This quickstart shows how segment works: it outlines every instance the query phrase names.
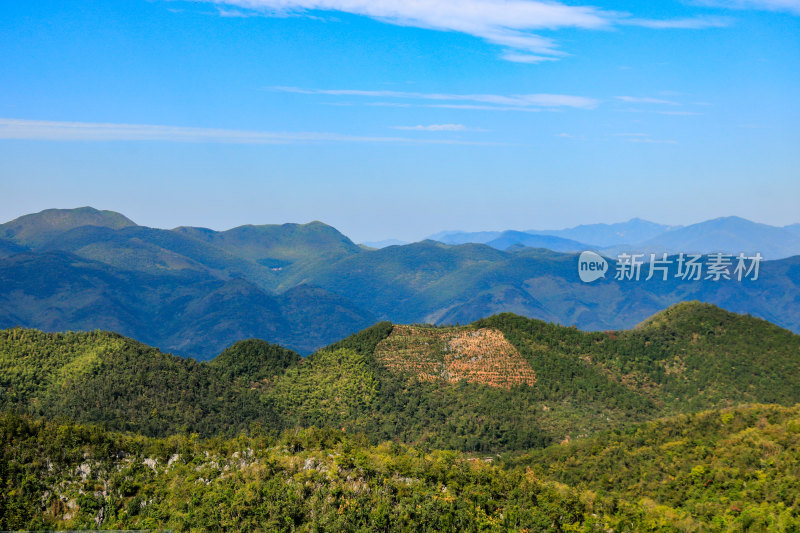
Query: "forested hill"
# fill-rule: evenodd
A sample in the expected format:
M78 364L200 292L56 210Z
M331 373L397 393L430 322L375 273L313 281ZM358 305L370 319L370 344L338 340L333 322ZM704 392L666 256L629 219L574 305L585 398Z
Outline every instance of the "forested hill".
M254 340L238 343L207 364L176 357L112 333L49 334L17 328L0 332L0 407L50 418L57 416L160 437L188 431L207 435L237 432L257 424L266 432L308 426L341 428L364 435L372 442L395 440L429 447L476 451L522 450L666 415L750 402L791 405L800 401L800 337L760 319L730 313L710 305L689 302L667 309L631 331L587 333L509 314L498 315L461 327L405 326L382 322L302 359L285 348Z
M249 436L201 441L187 435L153 439L107 432L95 427L34 420L0 413L0 462L4 488L0 495L0 529L151 529L235 531L571 531L575 532L682 531L796 531L800 526L800 409L755 405L663 419L502 461L445 451L429 451L390 442L374 446L340 430L294 430L275 437L256 432Z

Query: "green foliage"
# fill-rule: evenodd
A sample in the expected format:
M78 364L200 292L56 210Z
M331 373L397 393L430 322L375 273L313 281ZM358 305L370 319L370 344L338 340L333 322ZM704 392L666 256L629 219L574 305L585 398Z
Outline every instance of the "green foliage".
M382 341L389 336L393 328L393 323L384 321L376 324L366 329L352 335L327 347L326 350L331 351L339 349L348 349L362 355L369 355L373 354L377 345Z
M714 530L796 531L800 524L800 406L754 405L685 415L604 433L594 437L508 459L505 467L524 469L544 478L556 480L572 486L629 501L641 499L647 507L673 509L677 515L684 514Z
M166 528L178 531L201 530L230 531L524 531L549 529L559 531L592 531L596 528L638 523L637 508L591 499L557 484L543 482L523 472L507 472L488 463L451 452L425 452L399 444L366 445L359 439L336 431L315 429L287 432L277 439L258 436L198 441L187 435L158 440L112 434L94 427L38 422L12 415L0 415L0 476L5 487L0 495L0 529L129 529Z
M305 360L301 364L289 369L265 394L266 402L273 403L284 418L286 426L316 426L341 427L368 409L372 405L376 391L376 382L374 374L370 372L367 364L368 356L346 349L320 351Z
M499 315L477 322L473 327L497 328L528 362L535 373L535 384L501 388L475 383L422 380L416 374L384 366L374 354L392 332L393 324L382 322L299 361L295 353L258 340L238 342L208 364L176 358L114 334L96 333L54 335L16 328L0 333L0 406L48 417L61 416L158 437L188 430L206 435L235 431L255 423L273 431L301 426L334 427L365 435L372 444L388 440L415 444L426 449L440 448L485 453L533 448L663 416L747 402L769 402L789 405L800 401L800 337L759 320L728 313L712 306L683 303L629 332L587 333L509 314ZM419 344L429 342L420 328Z
M371 447L360 437L333 430L290 430L277 437L257 435L201 440L187 435L156 439L110 433L96 427L37 421L16 415L0 414L0 529L146 529L238 531L631 531L796 531L800 526L800 409L760 405L661 420L496 463L454 452L430 451L390 442Z
M17 328L0 331L0 408L18 410L49 418L60 417L100 424L115 430L134 431L147 435L166 435L181 432L195 432L205 435L235 432L256 421L270 427L277 427L276 418L269 407L260 401L256 392L245 388L239 388L223 373L208 365L166 354L116 334L102 332L51 334Z
M250 382L258 382L264 380L270 380L281 374L289 367L297 363L301 358L296 352L259 339L249 339L234 343L215 358L208 362L208 366L217 369L220 374L230 381L241 379Z
M797 377L800 373L800 337L760 319L730 313L712 305L689 301L672 307L648 320L639 327L628 331L587 333L505 313L480 321L476 325L498 328L529 360L540 378L539 385L556 397L560 394L575 398L583 394L651 415L656 412L663 415L748 402L778 403L788 405L800 402L800 389Z

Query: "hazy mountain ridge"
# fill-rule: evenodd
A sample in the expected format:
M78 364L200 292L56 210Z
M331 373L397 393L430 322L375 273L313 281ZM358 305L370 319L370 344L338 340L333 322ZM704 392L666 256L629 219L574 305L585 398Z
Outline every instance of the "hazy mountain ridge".
M46 242L29 229L26 238L37 243L32 251L14 241L0 240L0 327L22 326L54 331L112 329L166 350L205 359L240 338L259 337L286 345L305 354L381 319L397 322L468 323L490 314L510 312L589 330L630 328L657 311L677 302L696 299L764 318L800 333L800 275L799 258L763 262L758 282L659 281L617 282L610 276L588 285L577 279L575 256L536 248L511 246L506 252L484 244L445 245L431 240L376 250L365 250L334 229L321 223L245 226L222 232L200 228L153 229L124 223L120 229L96 225L72 227L87 214L82 208L77 215L59 214L67 223L56 229L47 210L41 223L32 215L25 218L25 228L45 228ZM90 209L91 220L111 218L110 226L129 219Z
M270 293L243 279L220 280L206 272L188 269L155 274L114 268L104 263L85 259L66 252L53 252L20 254L0 261L0 324L7 326L34 326L49 331L106 329L120 332L166 350L203 359L211 357L238 338L259 337L292 346L306 354L344 335L372 324L375 320L371 314L357 308L344 299L321 289L299 286L279 295Z
M682 226L671 226L660 224L638 218L634 218L625 222L610 224L595 224L581 225L561 230L528 230L527 233L546 235L551 235L588 243L595 247L605 248L611 246L643 242L669 231L678 229Z
M84 207L73 209L49 209L38 213L21 216L0 226L0 237L12 240L18 244L33 248L66 231L83 226L107 227L113 229L119 229L136 225L135 223L123 215L112 211L100 211L91 207Z
M636 218L623 223L582 225L563 230L538 230L494 232L442 232L429 238L451 244L484 243L502 250L507 250L522 246L540 247L563 252L576 252L586 250L595 250L612 257L622 253L699 253L704 254L720 252L752 255L758 252L766 259L779 259L800 255L800 224L779 227L756 223L739 217L723 217L686 226L667 226ZM533 236L551 236L553 241L537 240Z

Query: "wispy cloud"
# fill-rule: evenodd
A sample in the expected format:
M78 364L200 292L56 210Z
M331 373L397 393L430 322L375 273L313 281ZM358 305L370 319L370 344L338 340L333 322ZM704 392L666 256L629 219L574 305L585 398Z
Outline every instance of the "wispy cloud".
M391 24L467 34L506 48L501 57L509 61L527 63L538 63L548 58L552 60L566 55L553 39L534 33L545 30L550 31L566 28L604 29L622 24L661 29L673 28L698 29L721 25L724 21L700 17L696 19L656 20L636 18L627 13L608 11L590 6L569 5L551 0L291 0L204 0L218 6L258 12L273 16L283 16L321 11L334 11L364 16Z
M620 21L620 24L637 26L653 29L704 29L725 27L731 25L731 19L727 17L701 16L688 18L662 20L631 18Z
M564 108L593 109L600 103L597 99L579 96L558 94L536 94L514 95L480 94L454 94L409 92L381 90L333 89L312 89L293 87L273 87L269 90L301 94L337 96L348 96L430 101L451 102L450 104L438 104L452 106L454 102L468 102L486 105L508 106L520 108Z
M800 16L800 0L694 0L692 3L700 5L733 9L747 9L789 12Z
M554 136L554 137L562 139L566 139L574 141L585 141L586 137L583 135L576 135L564 132L565 133L559 133L555 135Z
M402 126L394 126L392 129L408 131L444 132L471 131L475 131L474 129L468 128L464 125L460 124L434 124L430 125Z
M534 64L549 61L557 60L559 58L517 52L507 51L502 53L500 57L507 61L519 63Z
M671 140L653 139L650 134L637 132L635 133L619 133L614 136L625 138L628 142L634 143L649 144L677 144L677 141Z
M472 145L497 143L476 143L456 140L440 139L416 139L400 137L385 137L359 136L321 132L276 132L184 127L154 125L44 121L6 118L0 118L0 140L85 141L91 142L114 141L151 141L197 143L246 144L281 144L323 142L358 143L422 143L445 144L468 144Z
M616 99L629 103L655 104L677 106L681 105L680 103L673 101L663 99L644 97L622 96L617 96Z

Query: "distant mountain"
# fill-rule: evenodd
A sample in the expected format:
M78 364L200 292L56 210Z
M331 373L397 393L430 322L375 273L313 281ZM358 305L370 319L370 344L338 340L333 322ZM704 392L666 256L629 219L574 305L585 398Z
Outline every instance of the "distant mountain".
M315 269L340 259L359 254L365 251L334 228L318 221L305 224L259 225L247 225L220 232L202 228L182 227L176 228L174 232L196 239L250 263L250 268L260 272L257 278L249 278L272 290L285 290L293 286L304 282Z
M752 222L739 217L725 217L687 226L667 226L636 218L623 223L582 225L562 230L542 230L491 232L469 232L449 231L436 234L430 239L449 244L483 243L502 250L517 249L523 247L539 247L561 252L574 252L590 249L600 250L607 256L615 256L621 253L699 253L706 254L721 251L734 254L760 252L766 259L781 259L800 254L800 223L782 228ZM558 240L538 240L532 236L547 236Z
M100 211L90 207L84 207L75 209L48 209L35 214L26 215L1 225L0 226L0 238L8 239L27 247L34 248L48 241L69 230L83 226L93 226L119 229L137 225L121 214L111 211Z
M648 221L638 218L633 218L626 222L610 224L599 224L581 225L571 228L560 230L530 230L526 233L542 235L550 235L575 240L580 242L589 243L594 247L604 248L615 245L638 243L655 237L663 233L682 227L680 226L668 226Z
M431 240L376 250L364 249L330 226L314 221L308 224L245 226L221 232L200 228L157 229L138 226L114 228L90 225L52 233L51 225L42 230L49 240L29 228L25 241L41 243L31 250L9 239L0 240L0 327L20 325L49 331L111 329L175 353L206 359L238 339L254 337L280 343L304 354L379 320L407 323L427 322L441 324L468 323L490 314L509 312L584 329L606 330L631 327L664 307L686 300L697 299L763 318L800 332L800 257L764 262L758 282L666 281L615 281L612 275L588 285L578 280L575 254L554 252L538 246L581 250L587 246L552 236L531 236L520 232L507 234L508 240L493 243L499 247L515 241L506 251L483 244L448 245ZM683 228L664 233L670 236L697 229ZM743 221L760 235L764 227ZM766 231L779 231L794 236L787 229L766 227ZM747 231L737 231L726 235L745 236ZM81 219L80 212L67 219Z
M365 246L375 249L379 249L384 248L390 246L397 246L409 244L408 242L395 239L385 239L387 240L365 242L361 243Z
M51 331L104 329L116 331L175 353L200 359L208 359L236 340L253 337L279 342L306 354L339 338L373 323L376 318L343 298L319 288L299 286L277 296L241 278L221 280L202 270L184 269L154 273L121 269L61 251L27 253L0 260L0 327L23 326Z
M649 239L680 226L672 227L635 218L626 222L613 224L601 224L583 225L561 230L496 231L478 232L445 231L432 235L429 239L448 244L483 243L503 250L513 247L529 246L546 248L556 251L578 251L588 249L604 248L617 244L627 244L636 243ZM538 240L532 236L544 237L548 236L555 240Z
M523 232L509 230L501 233L498 237L486 243L488 245L494 248L502 250L524 247L543 248L558 252L578 252L593 248L593 246L579 242L555 236L543 235L534 235Z
M749 254L760 252L765 259L777 259L800 255L800 235L786 229L753 222L739 217L724 217L673 230L635 245L632 249L655 253L666 252L670 253L691 252L703 253L722 252L733 254L743 253Z
M180 232L139 226L116 229L93 226L82 226L65 232L36 248L36 252L65 251L121 269L156 274L171 272L193 271L226 280L239 275L264 286L275 285L274 274L267 268L232 254L218 247Z
M0 239L0 258L5 257L19 253L29 250L27 248L16 243L12 241L4 239Z
M428 237L427 240L430 240L453 245L473 243L479 243L484 244L499 237L502 232L498 231L472 232L454 231L443 231Z
M577 256L529 248L511 252L500 251L481 244L450 246L430 241L405 246L387 248L346 258L318 269L308 281L346 298L380 319L403 323L424 322L444 323L469 322L494 313L511 311L531 317L590 330L606 330L632 327L664 307L686 300L702 300L739 312L748 312L800 333L800 257L762 263L758 282L722 282L670 279L666 281L616 281L613 274L591 284L582 283L577 276ZM612 261L609 271L616 272L616 265Z

